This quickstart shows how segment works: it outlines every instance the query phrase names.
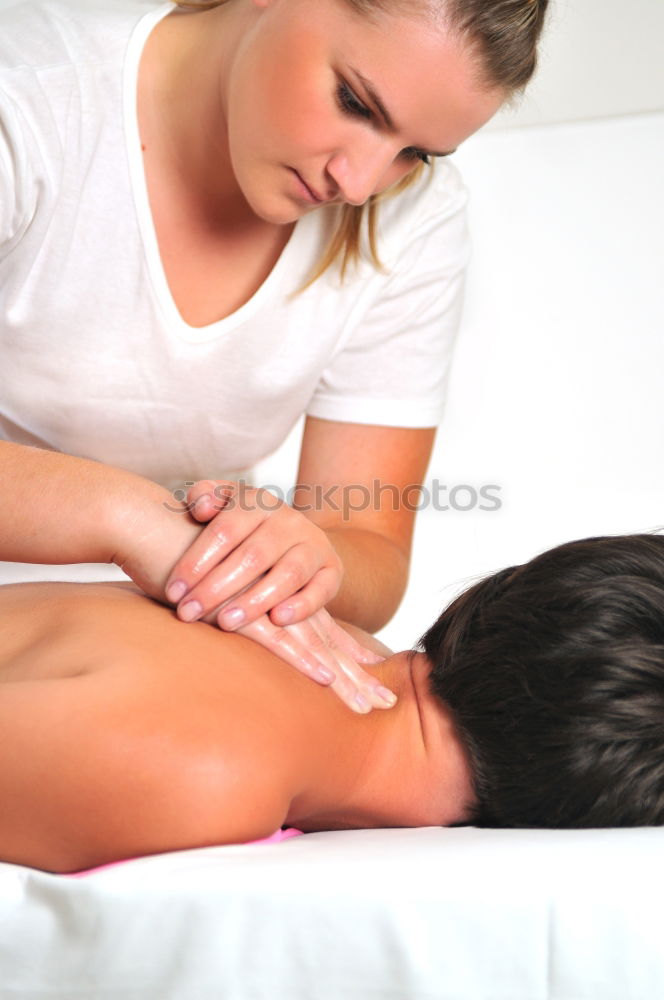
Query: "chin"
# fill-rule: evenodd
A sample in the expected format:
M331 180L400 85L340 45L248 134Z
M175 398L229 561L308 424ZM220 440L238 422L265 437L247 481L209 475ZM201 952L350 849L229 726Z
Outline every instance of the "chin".
M307 209L298 210L294 206L290 211L277 209L261 211L255 209L255 214L264 221L273 225L282 226L295 223L304 215L308 214Z
M294 223L320 206L316 204L308 204L291 197L286 193L284 181L279 172L275 178L274 173L266 171L262 178L257 174L252 177L247 177L244 184L240 179L239 184L245 200L255 215L263 221L273 225L286 225Z
M300 207L286 196L275 189L275 185L270 183L270 179L255 177L244 179L240 175L237 179L239 190L246 204L252 213L259 219L272 225L285 225L296 221L305 213L305 206Z
M291 224L299 220L307 211L305 205L301 208L291 203L285 198L245 197L248 205L256 217L267 223L278 226Z

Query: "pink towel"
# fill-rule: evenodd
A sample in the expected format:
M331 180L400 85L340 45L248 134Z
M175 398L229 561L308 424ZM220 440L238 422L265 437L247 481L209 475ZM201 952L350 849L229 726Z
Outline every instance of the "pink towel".
M247 843L250 845L269 844L277 844L303 833L295 828L286 828L280 829L268 837ZM126 863L130 861L141 860L134 858L113 862L77 872L68 874L63 877L77 878L84 877L90 874Z
M279 843L283 841L302 834L302 832L294 828L286 828L284 829L280 829L270 836L250 843L253 844L266 844Z

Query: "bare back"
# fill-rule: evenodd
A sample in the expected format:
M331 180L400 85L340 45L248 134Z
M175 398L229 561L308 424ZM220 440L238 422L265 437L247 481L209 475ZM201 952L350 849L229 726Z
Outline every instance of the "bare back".
M0 587L0 727L4 749L0 763L0 794L4 817L0 827L0 858L59 870L84 867L121 857L205 844L245 841L269 835L283 823L298 780L306 780L307 750L322 736L341 745L356 720L332 693L315 685L255 643L204 624L185 625L168 609L140 595L131 585L41 583ZM81 861L82 843L88 853Z

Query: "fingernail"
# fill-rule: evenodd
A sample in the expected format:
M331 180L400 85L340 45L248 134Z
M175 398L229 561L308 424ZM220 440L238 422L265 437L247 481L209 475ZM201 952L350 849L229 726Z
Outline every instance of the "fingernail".
M397 696L393 692L383 686L375 688L375 694L382 700L391 707L397 702Z
M196 600L186 602L183 606L179 608L178 613L181 620L189 622L196 620L201 614L203 610L202 605Z
M331 670L325 667L321 667L316 670L316 675L319 679L328 684L333 682L336 676Z
M357 711L364 713L371 711L372 706L365 696L358 692L355 697L354 702Z
M295 616L295 609L291 606L286 606L283 608L279 609L278 614L279 623L284 625L288 624L292 622Z
M240 626L245 620L246 616L244 611L239 608L232 608L221 613L221 618L223 626L230 629Z
M177 603L184 595L186 593L187 587L186 583L180 580L175 580L166 589L166 598L173 603Z
M203 505L209 502L212 502L212 496L209 494L205 494L199 497L198 497L195 503L196 506Z

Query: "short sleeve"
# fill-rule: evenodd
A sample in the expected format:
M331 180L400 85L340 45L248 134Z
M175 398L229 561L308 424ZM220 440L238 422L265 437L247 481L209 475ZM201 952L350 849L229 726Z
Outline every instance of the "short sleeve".
M30 193L32 188L28 159L26 155L18 113L7 97L0 92L0 260L9 253L24 234L34 209L31 203Z
M386 275L374 270L360 296L365 304L342 347L323 372L306 413L323 419L408 427L436 427L443 415L447 380L461 314L465 270L470 252L466 213L467 192L456 169L449 163L441 164L422 191L409 194L409 190L385 203L390 212L380 231L379 256L388 263Z

